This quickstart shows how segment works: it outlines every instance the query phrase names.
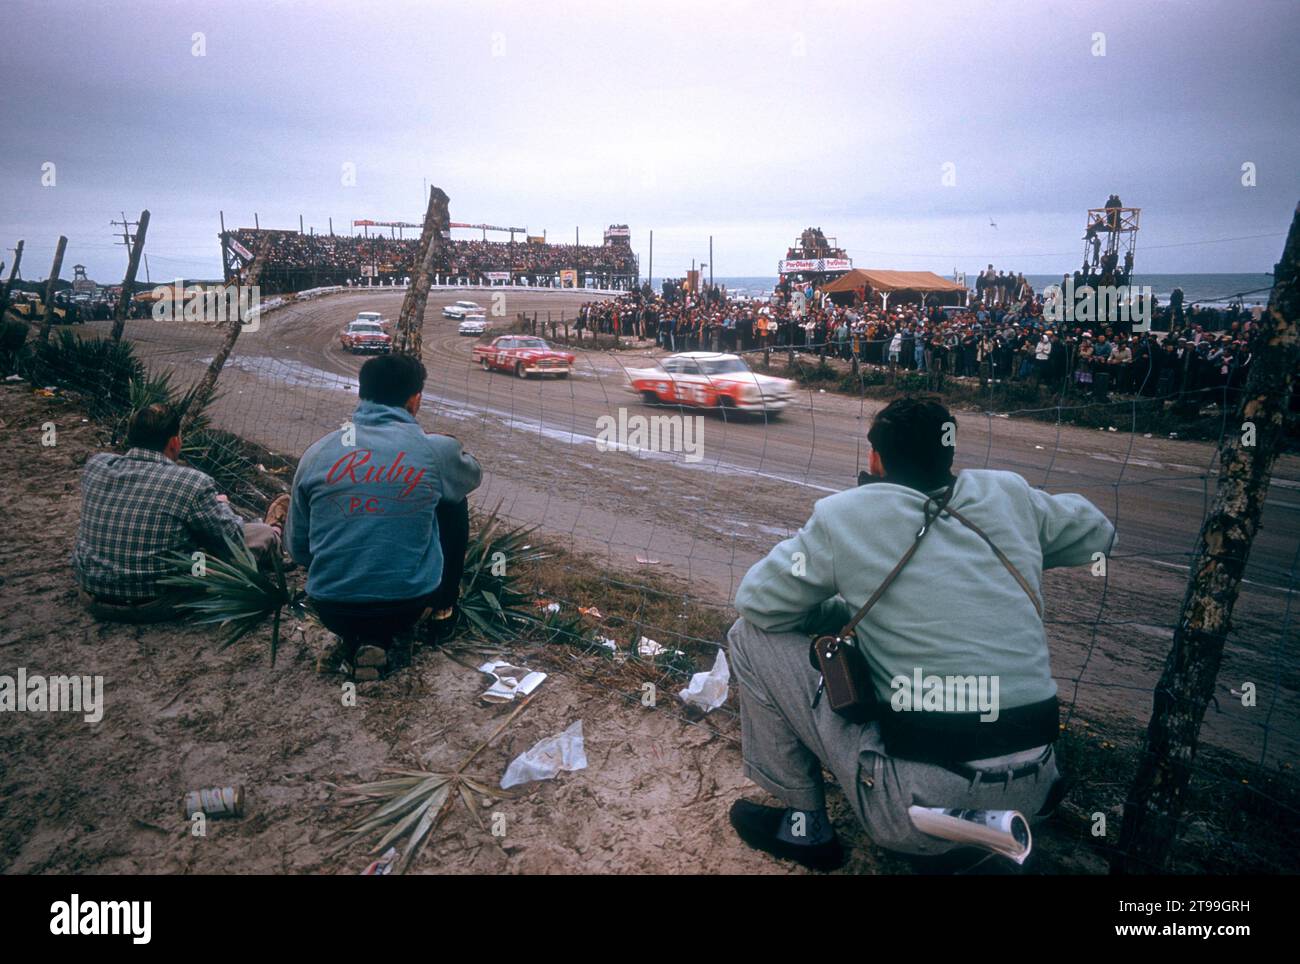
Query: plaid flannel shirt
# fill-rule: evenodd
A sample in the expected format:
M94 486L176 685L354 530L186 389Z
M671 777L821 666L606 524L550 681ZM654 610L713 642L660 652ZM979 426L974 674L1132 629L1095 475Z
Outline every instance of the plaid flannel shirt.
M157 579L176 570L176 565L165 558L171 551L190 552L197 548L220 550L225 538L243 539L243 522L226 503L217 499L218 491L214 479L195 469L177 465L158 452L133 447L125 455L106 453L94 454L85 464L82 481L82 510L72 563L77 583L90 594L122 601L141 601L157 597L162 590Z

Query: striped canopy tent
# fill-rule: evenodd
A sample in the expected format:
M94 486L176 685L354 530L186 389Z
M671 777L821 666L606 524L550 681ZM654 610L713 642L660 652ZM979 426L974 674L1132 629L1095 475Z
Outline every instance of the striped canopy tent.
M929 271L906 271L854 268L826 285L823 290L829 294L848 296L859 292L865 300L870 297L878 297L885 308L893 295L900 295L900 300L922 302L926 296L933 293L939 296L941 304L965 304L968 293L963 283L943 278Z

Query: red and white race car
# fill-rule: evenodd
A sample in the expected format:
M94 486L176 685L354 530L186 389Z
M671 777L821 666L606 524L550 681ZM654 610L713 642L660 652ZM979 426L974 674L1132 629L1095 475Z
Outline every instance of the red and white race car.
M791 380L755 373L737 355L708 352L688 352L669 356L662 361L660 368L628 369L629 389L649 404L670 404L706 408L720 408L748 412L764 412L773 416L785 409L794 398L796 384Z
M554 375L561 378L567 377L573 369L575 358L573 354L552 349L543 338L520 335L502 335L486 345L475 345L473 355L485 372L495 369L512 372L519 378L527 378L533 375Z
M364 320L357 319L350 323L340 335L341 347L351 353L390 353L392 345L392 338L384 329L380 321Z

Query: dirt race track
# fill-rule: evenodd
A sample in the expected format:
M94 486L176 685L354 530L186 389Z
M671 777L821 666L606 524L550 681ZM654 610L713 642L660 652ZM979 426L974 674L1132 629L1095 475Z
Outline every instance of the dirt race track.
M127 669L151 681L147 689L124 688L150 723L126 773L105 772L88 740L69 745L47 779L26 784L11 768L3 772L8 807L0 863L6 870L337 870L312 840L327 794L320 780L368 779L395 755L419 758L409 739L450 725L459 705L468 705L479 680L446 661L382 683L395 705L348 731L318 726L332 703L300 663L309 646L287 646L269 680L261 648L195 655L188 628L161 647L142 630L97 627L70 607L65 565L75 488L55 485L33 507L29 537L58 540L39 567L24 563L14 542L4 550L4 665L37 665L51 625L65 623L55 647L72 661L103 645L137 653ZM599 451L597 418L618 412L657 414L625 390L624 368L647 364L656 351L579 352L576 372L567 380L523 380L479 370L469 359L474 339L459 337L440 309L458 293L434 291L425 325L426 397L420 420L427 429L456 435L487 469L474 503L540 526L543 537L585 555L614 578L634 583L643 568L680 575L697 598L725 607L748 566L805 520L815 499L854 484L874 403L807 391L775 422L704 416L702 461L687 464L680 455ZM1089 430L977 413L959 413L958 466L1011 469L1051 491L1075 491L1092 498L1118 525L1119 541L1103 578L1081 569L1046 576L1049 632L1062 699L1080 718L1144 725L1185 584L1188 558L1215 485L1212 445ZM734 743L654 713L637 716L618 698L603 702L559 686L484 763L488 771L581 713L587 725L592 770L563 778L519 806L550 809L546 833L522 834L518 852L461 840L431 848L429 870L776 870L725 840L725 802L743 790ZM1253 760L1277 764L1295 761L1300 742L1300 700L1291 594L1300 534L1300 459L1279 460L1219 680L1219 711L1207 716L1203 741ZM214 424L295 457L347 418L355 403L358 358L340 351L337 332L362 309L397 316L401 292L342 294L270 313L259 331L243 334L221 380ZM203 850L176 843L161 804L219 772L258 785L285 780L283 813L242 835L244 850ZM126 333L152 367L174 367L188 383L210 359L220 335L205 326L131 321ZM509 292L504 311L574 316L579 294ZM100 840L82 799L104 793L113 830ZM201 676L220 667L235 689L188 698ZM137 769L158 794L120 798L111 788ZM279 715L310 742L296 748L266 730ZM1259 706L1247 709L1228 692L1249 680L1259 687ZM211 757L214 744L237 749L241 772ZM458 747L473 747L486 725L447 737ZM131 746L134 734L101 730L105 738ZM47 476L76 481L72 464ZM850 869L881 869L865 857Z

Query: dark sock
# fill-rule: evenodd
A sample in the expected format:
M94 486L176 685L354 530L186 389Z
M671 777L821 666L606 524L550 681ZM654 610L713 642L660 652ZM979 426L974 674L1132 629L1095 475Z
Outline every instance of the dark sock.
M827 843L834 839L835 835L828 816L824 809L804 811L788 808L783 816L777 835L778 839L788 843L811 846Z

